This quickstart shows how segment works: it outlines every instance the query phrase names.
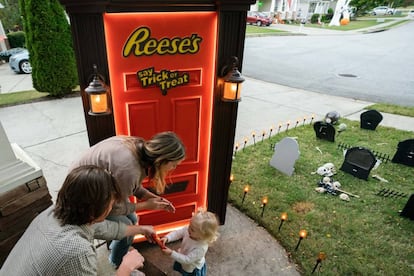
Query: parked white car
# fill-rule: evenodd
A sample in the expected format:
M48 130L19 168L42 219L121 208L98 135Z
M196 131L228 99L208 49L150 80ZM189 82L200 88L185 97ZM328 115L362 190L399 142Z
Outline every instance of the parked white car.
M30 63L29 60L29 53L27 49L25 49L11 56L10 55L9 64L10 68L17 73L20 73L29 74L32 72L32 68Z
M375 16L378 15L393 15L395 11L395 9L387 7L388 6L378 6L372 10L371 14Z

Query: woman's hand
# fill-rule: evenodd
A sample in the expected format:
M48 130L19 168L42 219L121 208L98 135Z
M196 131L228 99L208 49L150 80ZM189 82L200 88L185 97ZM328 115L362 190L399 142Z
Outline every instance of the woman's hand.
M171 202L164 198L160 197L153 197L155 198L150 198L146 200L147 206L148 209L155 210L166 210L166 211L174 213L175 212L175 208Z

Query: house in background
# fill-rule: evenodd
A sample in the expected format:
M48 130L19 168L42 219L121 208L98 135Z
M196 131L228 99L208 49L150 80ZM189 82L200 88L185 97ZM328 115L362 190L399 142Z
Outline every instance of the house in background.
M7 37L4 30L1 20L0 21L0 51L3 51L8 49L7 44ZM3 9L4 7L0 2L0 9Z
M253 11L259 11L269 15L275 19L275 23L281 23L287 20L305 19L309 20L313 13L322 14L326 14L329 8L335 9L337 2L336 0L332 1L303 0L259 0L253 5L251 5L250 10Z

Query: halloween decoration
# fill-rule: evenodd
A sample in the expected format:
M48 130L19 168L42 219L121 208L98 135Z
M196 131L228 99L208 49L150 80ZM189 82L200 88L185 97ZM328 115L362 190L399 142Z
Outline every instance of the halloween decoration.
M335 129L332 124L326 122L318 121L316 122L315 122L313 126L315 133L316 137L320 139L325 140L332 142L336 141L335 140Z
M360 119L360 126L362 129L375 130L379 123L382 121L383 117L380 112L379 112L376 110L369 110L362 113L361 112Z
M328 193L334 195L338 195L339 193L339 198L342 200L346 201L350 201L349 195L350 196L358 198L360 196L345 191L341 189L341 183L338 181L336 181L331 177L336 174L336 169L333 163L325 163L325 164L317 169L316 172L312 172L312 174L318 173L317 174L321 176L322 176L322 178L318 183L318 187L315 188L315 191L319 193Z
M371 170L375 165L377 161L373 153L369 150L365 148L359 147L354 147L347 150L345 155L345 159L340 169L341 170L361 179L368 180L368 176Z
M406 139L408 140L401 141L398 143L397 150L392 160L393 163L398 163L413 167L414 167L414 139Z
M335 125L334 124L338 123L340 116L340 114L339 113L335 111L330 111L332 112L328 112L325 116L325 122L331 124Z

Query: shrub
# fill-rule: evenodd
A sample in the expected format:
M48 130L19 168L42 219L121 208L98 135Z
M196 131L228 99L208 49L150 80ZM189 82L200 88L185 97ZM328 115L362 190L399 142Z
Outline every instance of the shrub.
M69 24L64 13L63 8L57 0L46 1L42 0L21 0L21 9L24 20L24 28L26 32L27 43L27 47L30 53L30 61L32 68L32 73L33 87L40 92L48 92L52 96L61 96L72 93L72 89L76 87L78 83L76 65Z
M10 48L15 48L20 47L24 48L26 43L26 41L25 32L21 31L17 31L15 32L11 32L6 35L10 46Z
M318 23L318 20L320 16L320 14L314 13L311 17L311 23L314 24Z

